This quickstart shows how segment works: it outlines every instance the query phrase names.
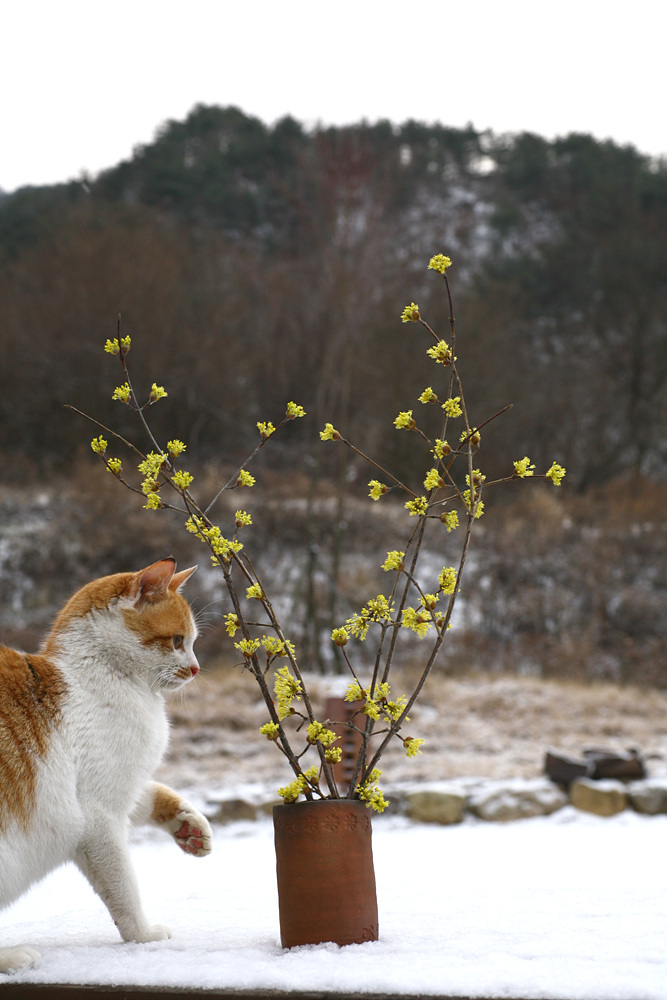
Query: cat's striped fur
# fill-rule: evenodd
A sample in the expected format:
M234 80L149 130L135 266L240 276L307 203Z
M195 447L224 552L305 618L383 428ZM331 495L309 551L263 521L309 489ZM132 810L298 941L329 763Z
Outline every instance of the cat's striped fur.
M188 602L177 592L195 569L175 573L174 559L164 559L136 573L122 573L95 580L76 593L60 612L39 654L31 655L0 646L0 906L8 905L52 869L73 860L105 902L124 940L149 941L170 936L166 927L149 925L142 911L136 881L126 848L127 821L156 823L169 831L183 850L199 857L210 853L211 835L207 820L173 790L150 779L166 748L168 731L163 693L179 688L200 670L193 649L197 629ZM39 955L29 946L0 947L0 973L32 964Z

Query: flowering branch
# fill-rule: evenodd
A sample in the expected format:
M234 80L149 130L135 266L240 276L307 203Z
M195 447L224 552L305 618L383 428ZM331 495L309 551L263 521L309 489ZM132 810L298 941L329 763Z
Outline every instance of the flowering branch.
M401 729L422 691L447 636L463 576L473 528L484 512L483 493L487 488L518 479L546 478L559 487L566 470L556 462L540 477L527 455L513 463L511 474L489 482L474 462L481 447L481 430L511 407L511 403L476 425L471 422L457 365L454 311L447 272L452 260L440 253L432 258L428 267L443 276L449 307L449 343L437 336L413 301L401 314L401 321L421 324L434 341L425 354L446 372L444 402L429 385L418 398L420 403L442 406L441 436L431 440L410 410L401 411L393 422L397 431L413 431L428 450L429 466L423 480L423 493L415 490L362 451L328 422L320 433L322 442L340 442L382 475L382 480L370 479L370 498L375 502L398 488L408 499L403 503L409 519L414 517L403 550L388 551L382 570L395 574L388 595L379 594L330 634L352 678L344 699L360 705L346 724L362 737L346 796L364 801L379 812L387 805L379 785L378 763L392 739L400 739L408 757L421 753L422 739L401 736ZM175 438L161 448L147 421L146 410L168 395L164 387L153 383L146 402L141 405L132 384L126 358L130 348L130 337L121 337L119 316L116 339L106 341L105 351L119 358L123 380L111 397L136 412L153 448L145 455L131 442L93 418L87 418L139 457L140 488L125 477L120 459L107 455L108 442L100 433L90 445L121 484L144 497L147 510L172 509L188 516L184 527L208 547L213 565L221 570L233 609L224 616L226 630L240 656L243 664L257 682L270 718L259 732L279 747L293 771L294 781L278 790L285 802L327 795L340 799L335 767L343 754L334 731L317 719L293 642L289 640L256 569L239 537L252 523L251 515L237 509L232 532L225 533L210 515L223 492L254 487L255 478L247 469L271 437L292 421L306 415L302 407L291 401L277 424L258 421L259 441L245 462L205 505L192 492L193 475L177 465L187 445ZM441 568L431 592L419 580L416 572L425 542L427 526L447 533L460 531L458 564ZM390 678L399 642L407 630L420 639L433 638L417 681L410 693L391 696ZM365 686L349 652L353 644L365 641L370 632L377 637L370 681ZM452 445L447 440L450 424L461 418L464 427ZM264 613L264 622L244 611L245 603L255 601ZM164 487L176 492L181 500L178 506L163 499ZM319 763L302 767L302 760L313 746ZM283 722L294 716L299 723L293 736ZM292 747L296 739L305 739L305 743L300 750ZM267 677L273 669L273 694ZM275 668L279 658L287 665Z

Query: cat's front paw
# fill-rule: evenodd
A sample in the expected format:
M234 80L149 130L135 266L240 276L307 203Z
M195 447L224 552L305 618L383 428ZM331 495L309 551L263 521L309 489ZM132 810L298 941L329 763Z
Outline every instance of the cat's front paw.
M139 943L146 943L154 941L170 939L172 937L172 933L170 929L162 925L153 925L151 926L146 926L141 930L134 934L131 939Z
M186 853L199 857L208 855L212 848L212 831L206 818L187 803L183 803L183 807L173 821L176 828L172 830L172 834L177 844Z
M32 966L41 958L41 954L29 946L16 946L11 948L0 948L0 973L12 973L24 968Z

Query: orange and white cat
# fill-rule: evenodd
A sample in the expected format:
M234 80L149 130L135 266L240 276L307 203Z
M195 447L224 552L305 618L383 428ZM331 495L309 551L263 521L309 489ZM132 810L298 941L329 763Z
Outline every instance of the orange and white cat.
M167 746L168 728L163 696L189 681L200 669L192 647L198 632L189 605L178 591L196 567L175 574L175 561L169 557L135 573L122 573L98 579L78 590L61 611L39 654L28 655L0 646L0 908L8 905L47 873L70 860L76 864L105 903L124 940L146 942L170 937L169 929L146 921L127 845L127 822L153 822L168 831L185 852L201 857L211 852L211 831L207 820L174 790L150 780ZM0 948L0 973L33 964L41 956L30 946Z

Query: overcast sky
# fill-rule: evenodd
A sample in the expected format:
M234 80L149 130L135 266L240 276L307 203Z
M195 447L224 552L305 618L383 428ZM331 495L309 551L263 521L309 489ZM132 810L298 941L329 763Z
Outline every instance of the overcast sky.
M0 187L8 192L22 185L51 183L94 173L129 157L135 144L150 142L161 121L184 118L195 103L233 104L269 123L289 113L307 125L407 119L512 132L530 130L550 138L575 130L633 145L651 155L667 154L666 74L667 0L373 0L112 0L0 0Z

